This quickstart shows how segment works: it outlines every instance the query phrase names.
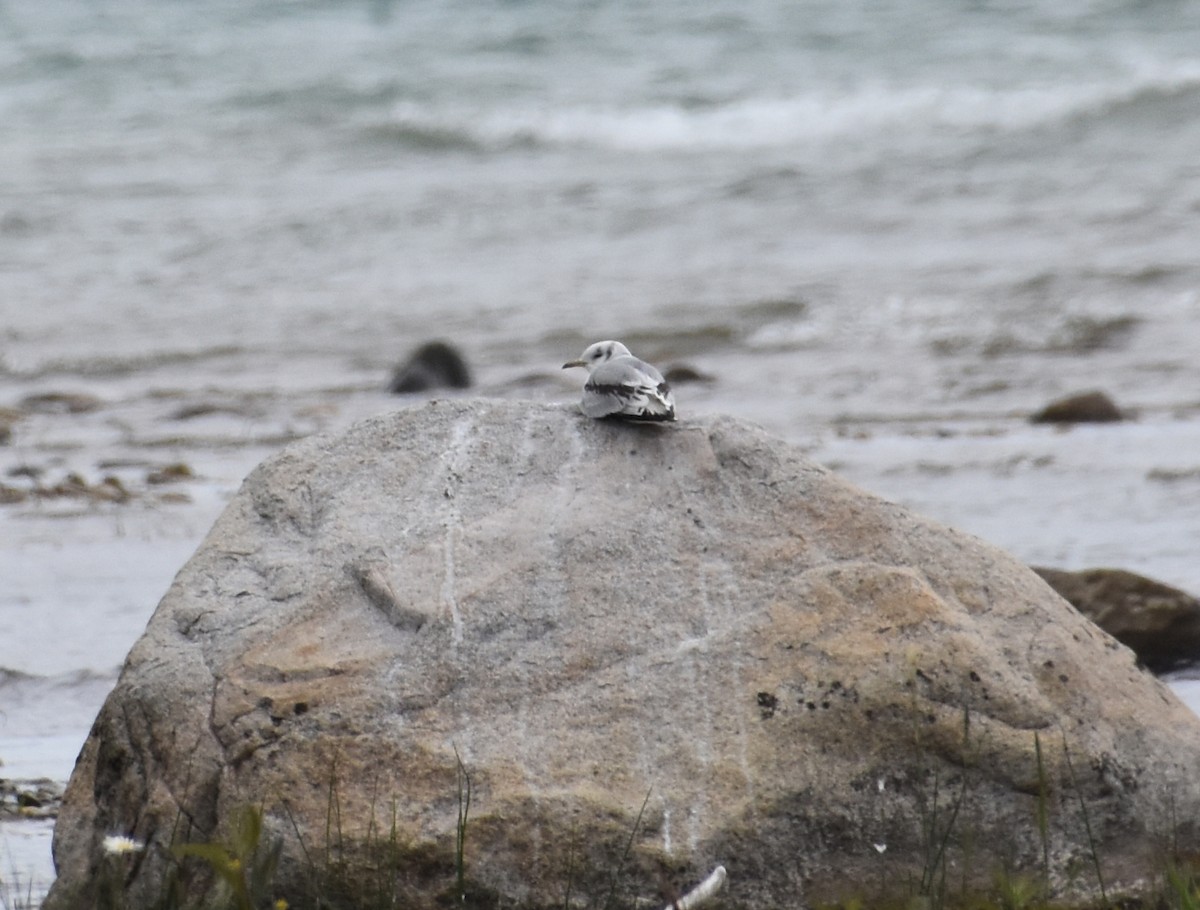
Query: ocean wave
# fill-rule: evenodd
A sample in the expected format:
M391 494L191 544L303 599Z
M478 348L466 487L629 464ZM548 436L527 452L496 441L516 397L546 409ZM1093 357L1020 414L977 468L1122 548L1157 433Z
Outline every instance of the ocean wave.
M874 82L843 91L819 90L791 96L755 97L705 104L662 103L633 105L528 105L472 109L406 101L394 106L389 122L390 137L402 144L444 148L489 149L526 146L553 147L596 147L624 152L727 151L802 147L846 138L890 142L946 133L987 135L1028 130L1109 114L1151 98L1185 97L1200 90L1200 63L1169 66L1146 66L1104 81L996 88L964 85L924 85L900 87Z
M245 349L237 345L215 345L210 347L188 350L168 350L120 355L103 355L75 358L55 358L28 365L13 365L0 359L0 376L22 380L36 380L59 376L76 376L96 378L114 378L182 365L229 358L244 353Z
M1 666L0 667L0 688L10 685L38 678L29 673Z
M0 690L18 687L27 690L37 689L61 691L79 687L89 687L98 683L110 686L115 680L119 668L103 671L85 668L51 676L44 676L6 667L0 666Z
M401 122L371 125L360 132L360 138L368 142L389 146L398 146L415 151L442 152L462 151L467 152L481 152L487 149L480 137L474 136L467 129L432 123Z
M1119 120L1127 114L1133 113L1140 117L1160 115L1159 106L1171 106L1178 102L1188 103L1193 106L1185 115L1194 119L1196 106L1200 106L1200 63L1178 70L1149 75L1144 79L1100 101L1090 109L1080 112L1081 117L1109 117Z
M301 115L343 114L350 109L390 104L400 95L400 86L388 81L355 85L348 81L328 79L281 86L255 86L236 90L226 102L233 107L257 110L282 110Z

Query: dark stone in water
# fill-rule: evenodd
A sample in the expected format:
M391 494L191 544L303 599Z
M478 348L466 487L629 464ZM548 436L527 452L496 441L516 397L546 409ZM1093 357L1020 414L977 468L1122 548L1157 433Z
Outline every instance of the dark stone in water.
M0 505L6 505L17 504L25 501L28 497L28 491L0 483Z
M237 417L249 417L253 415L246 407L208 402L200 402L182 406L170 415L170 419L182 421L214 415L229 415Z
M1068 396L1052 402L1031 416L1031 422L1038 423L1113 422L1123 420L1125 416L1112 400L1102 391L1089 391Z
M158 485L193 479L195 475L190 466L184 463L172 463L148 472L146 478L147 483Z
M387 390L395 394L407 394L442 388L466 389L472 385L470 371L464 359L457 349L445 342L435 341L423 344L401 365L394 372Z
M1111 635L1134 651L1141 663L1154 673L1162 673L1200 664L1200 600L1181 590L1125 570L1100 568L1076 572L1034 567L1035 571L1068 602Z
M716 381L716 377L710 374L705 373L687 364L680 363L668 366L664 373L664 377L671 385L678 385L690 383L698 383L709 384Z
M56 817L62 800L63 789L61 785L47 779L27 780L0 780L0 819L9 822L24 820L37 820Z
M53 414L72 414L89 413L100 408L103 404L98 397L85 393L52 392L28 395L20 401L20 406L26 413Z

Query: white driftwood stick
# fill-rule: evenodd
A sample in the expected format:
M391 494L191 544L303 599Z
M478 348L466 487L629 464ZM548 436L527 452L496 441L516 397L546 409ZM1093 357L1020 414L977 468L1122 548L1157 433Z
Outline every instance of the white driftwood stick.
M711 899L721 888L726 878L726 868L722 865L718 865L708 877L696 887L678 900L664 908L664 910L694 910Z

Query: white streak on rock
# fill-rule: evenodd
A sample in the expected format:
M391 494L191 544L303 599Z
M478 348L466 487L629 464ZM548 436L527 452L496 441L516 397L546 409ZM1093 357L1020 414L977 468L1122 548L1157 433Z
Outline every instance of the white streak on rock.
M452 640L455 645L461 644L463 639L464 623L455 594L455 554L456 540L460 530L457 523L452 524L448 523L444 544L445 566L445 572L442 589L442 600L449 610L451 616L453 632Z
M462 529L462 516L455 499L463 482L462 473L466 443L473 424L468 419L457 423L454 427L450 444L442 457L446 472L443 495L447 505L444 520L445 533L444 544L444 576L441 594L441 600L450 613L452 625L452 642L456 646L462 643L464 631L464 622L456 596L456 575L455 552Z
M664 910L693 910L712 899L721 888L725 881L727 873L724 865L718 865L708 877L699 885L678 900L664 908Z

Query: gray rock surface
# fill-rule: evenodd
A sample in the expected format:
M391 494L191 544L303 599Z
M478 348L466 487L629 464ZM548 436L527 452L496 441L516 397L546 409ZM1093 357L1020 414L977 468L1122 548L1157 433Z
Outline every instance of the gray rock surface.
M149 906L170 861L160 845L213 839L244 805L263 805L269 832L285 839L281 882L299 887L308 852L367 867L394 821L407 907L429 906L453 884L460 758L473 783L464 859L468 878L512 906L598 906L614 879L618 899L657 902L725 864L727 907L797 907L919 879L940 857L954 876L988 880L1000 866L1040 868L1038 738L1054 881L1095 889L1084 807L1111 892L1153 866L1148 855L1171 820L1200 816L1200 722L1121 647L1009 555L857 489L753 426L722 418L646 427L586 420L573 407L484 400L439 401L370 419L337 438L316 437L291 446L256 469L165 595L97 720L68 787L55 836L56 882L49 907L93 906L101 838L121 832L152 842L129 868L125 906Z

